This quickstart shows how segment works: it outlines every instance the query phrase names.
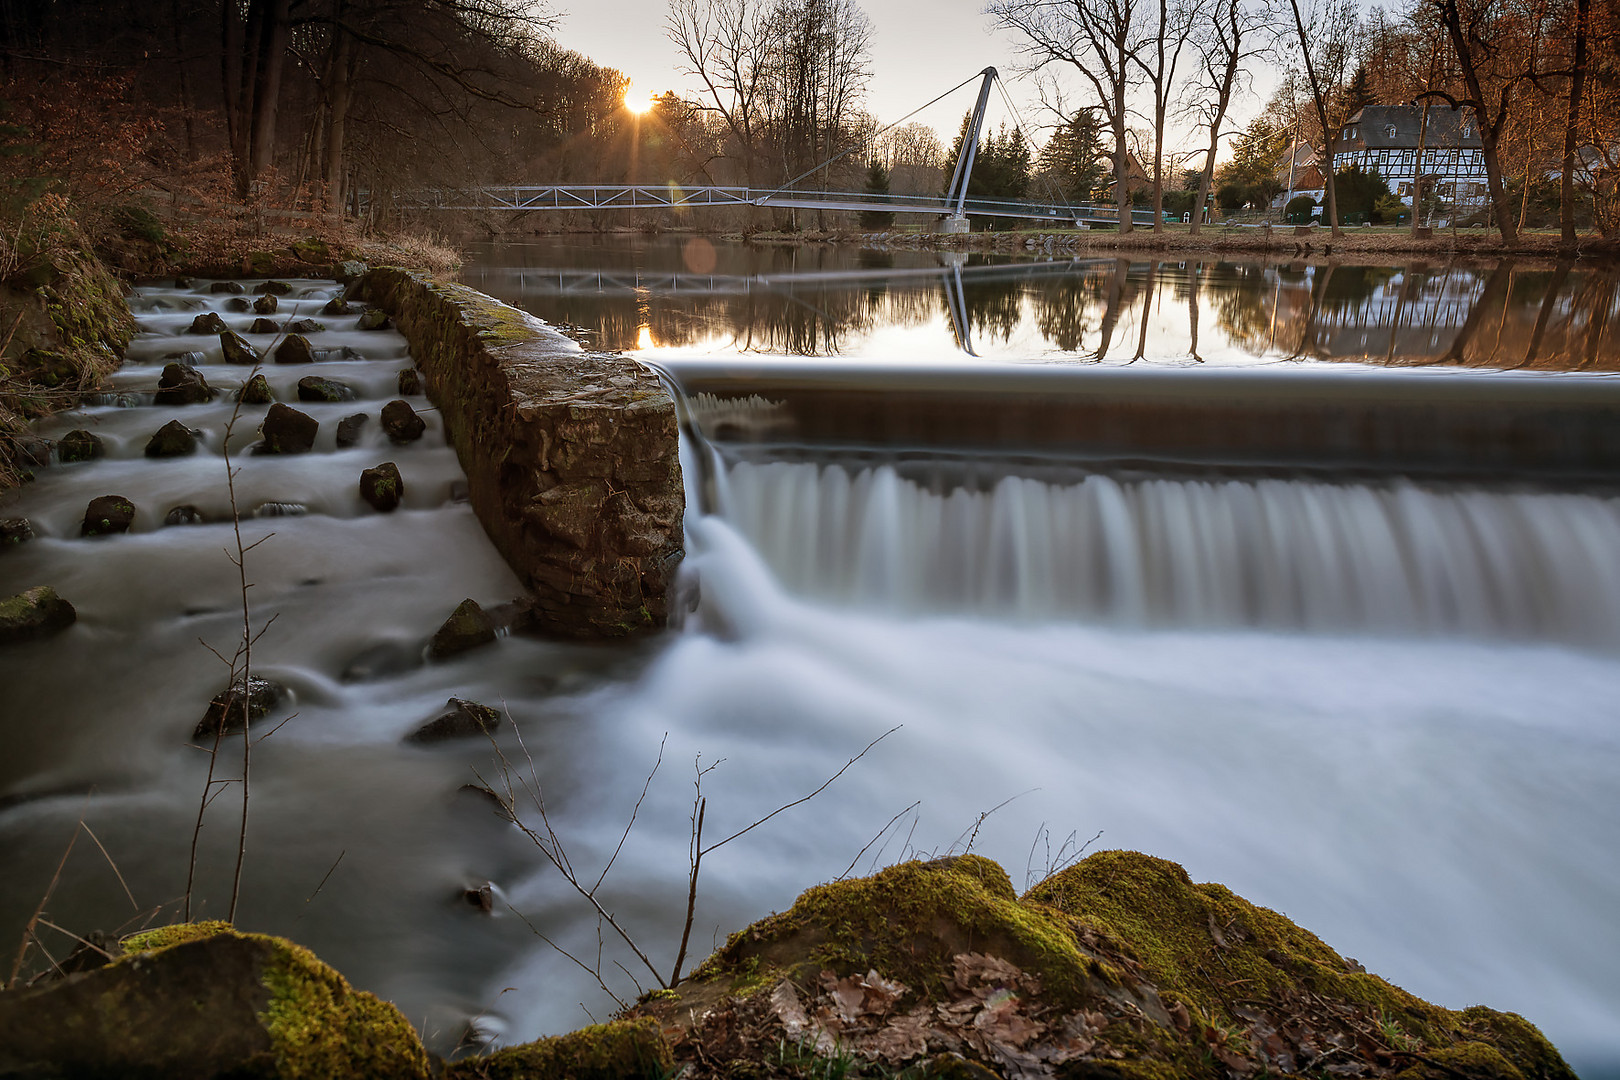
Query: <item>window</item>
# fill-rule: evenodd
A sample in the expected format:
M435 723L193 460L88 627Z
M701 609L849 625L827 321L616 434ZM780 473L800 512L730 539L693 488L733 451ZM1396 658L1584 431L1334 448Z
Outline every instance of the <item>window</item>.
M1387 125L1384 130L1386 137L1393 139L1397 134L1397 128L1395 124L1392 123Z

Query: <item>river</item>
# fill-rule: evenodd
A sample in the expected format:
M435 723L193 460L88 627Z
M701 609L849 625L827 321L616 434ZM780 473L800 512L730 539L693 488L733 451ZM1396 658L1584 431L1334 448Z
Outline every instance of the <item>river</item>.
M672 963L684 903L693 783L701 770L708 837L726 836L822 783L871 741L899 726L826 790L705 859L693 951L840 874L972 845L1024 884L1079 844L1142 849L1287 914L1372 971L1445 1006L1484 1003L1532 1018L1587 1077L1619 1074L1620 723L1620 500L1602 471L1446 461L1266 462L1097 454L1080 434L1027 424L1001 392L1026 376L1065 386L1090 374L1241 391L1278 379L1329 395L1351 388L1604 396L1619 358L1614 275L1581 268L947 258L924 252L583 238L477 250L462 279L605 348L632 350L687 390L685 463L692 500L679 630L633 648L591 648L512 637L444 664L422 664L420 646L463 596L497 605L518 589L460 498L459 471L430 411L422 441L390 445L374 417L409 358L399 336L330 324L316 365L266 369L281 401L304 374L349 382L357 403L307 406L323 430L308 456L238 456L238 506L280 510L244 522L256 626L255 667L294 689L297 713L255 748L241 926L295 936L363 986L396 1000L436 1048L558 1031L612 1011L611 998L535 931L594 966L598 925L542 858L467 785L504 782L488 744L409 745L403 738L457 696L505 708L523 739L502 741L508 769L537 776L553 827L590 881L614 853L660 751L663 760L599 895L662 969ZM134 302L143 327L105 402L45 424L46 435L86 426L108 444L104 459L46 469L3 508L31 519L40 538L0 556L0 594L50 582L78 606L81 621L61 637L0 652L9 736L0 776L1 926L27 921L81 816L117 865L133 903L94 846L80 841L48 906L57 926L107 929L180 895L207 757L185 741L226 674L201 641L228 653L241 622L220 450L232 403L155 407L151 397L165 354L203 349L199 370L227 390L244 375L183 332L198 312L226 306L205 284L144 287ZM232 785L209 809L194 900L204 916L228 905L241 793ZM892 414L850 427L843 407L794 404L806 379L856 386L881 375ZM86 501L115 491L138 505L130 535L78 538ZM355 493L361 469L396 460L407 487L401 510L375 514ZM145 459L144 439L176 414L203 434L194 457ZM609 941L602 976L622 996L648 976ZM281 309L315 317L336 286L306 283ZM335 446L335 420L356 410L374 414L358 446ZM938 426L944 385L980 419ZM162 527L164 514L184 503L212 523ZM232 449L251 444L256 412L237 425Z

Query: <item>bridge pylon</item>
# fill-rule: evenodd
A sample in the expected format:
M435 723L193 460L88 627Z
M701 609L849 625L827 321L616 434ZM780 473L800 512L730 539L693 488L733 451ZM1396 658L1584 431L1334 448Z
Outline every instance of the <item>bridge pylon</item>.
M944 200L952 210L941 217L939 231L948 234L968 233L969 221L965 211L965 203L991 87L998 74L997 69L992 66L982 70L983 79L969 127Z

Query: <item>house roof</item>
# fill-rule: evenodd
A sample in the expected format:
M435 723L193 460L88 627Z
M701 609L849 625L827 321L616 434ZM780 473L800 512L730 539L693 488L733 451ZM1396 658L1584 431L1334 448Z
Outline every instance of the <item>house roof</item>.
M1334 147L1336 153L1384 149L1412 149L1417 146L1421 129L1424 146L1428 148L1480 148L1481 144L1471 109L1454 110L1444 105L1429 105L1427 127L1424 131L1422 109L1411 105L1392 106L1368 106L1353 114L1343 127Z

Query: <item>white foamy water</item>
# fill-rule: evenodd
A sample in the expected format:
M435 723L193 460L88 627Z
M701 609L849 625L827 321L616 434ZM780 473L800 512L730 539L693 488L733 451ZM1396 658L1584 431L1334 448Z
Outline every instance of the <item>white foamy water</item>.
M921 804L855 865L858 873L916 852L959 850L979 814L1012 799L982 823L974 848L1004 864L1019 887L1044 864L1043 827L1055 848L1068 833L1181 861L1197 880L1219 880L1253 901L1282 911L1390 981L1452 1008L1481 1002L1529 1016L1590 1076L1619 1062L1620 983L1611 961L1620 951L1620 858L1613 841L1620 823L1620 667L1611 656L1554 646L1496 644L1413 636L1352 637L1229 630L1147 630L968 616L909 616L790 596L732 522L708 517L691 525L689 566L703 593L693 624L641 679L580 702L593 719L580 767L583 786L619 781L599 812L564 820L565 833L605 859L641 785L623 778L647 768L666 732L665 765L611 882L608 904L662 944L678 933L693 760L726 759L705 781L710 835L722 835L818 784L890 726L903 725L823 795L711 857L695 932L701 943L789 902L804 885L839 875L891 817L916 800ZM556 958L541 957L513 981L548 992L509 1005L517 1028L559 1028L582 1014L556 987ZM521 907L555 913L572 905L545 874L514 894ZM571 948L595 949L592 924L557 922Z
M1611 648L1620 643L1620 500L1590 495L1427 489L1399 479L1377 485L1286 480L1118 480L1101 474L1063 485L1008 474L984 491L959 486L940 491L907 478L891 464L854 469L832 464L746 461L718 469L718 506L792 592L876 610L978 612L1029 619L1080 618L1133 626L1236 626L1548 638Z

